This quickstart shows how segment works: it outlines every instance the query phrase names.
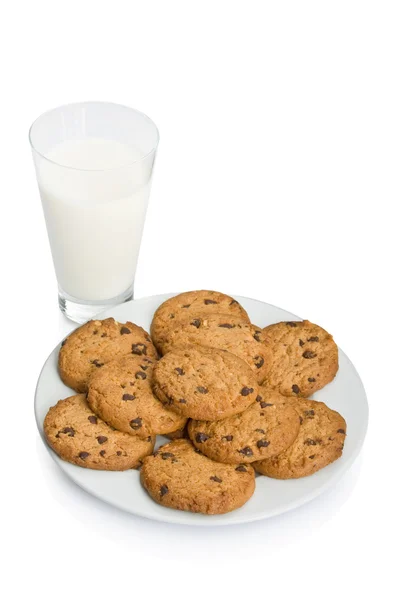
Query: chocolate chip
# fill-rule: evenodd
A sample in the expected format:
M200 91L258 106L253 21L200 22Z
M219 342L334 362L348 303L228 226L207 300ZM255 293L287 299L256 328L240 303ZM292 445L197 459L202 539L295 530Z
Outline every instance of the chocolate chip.
M253 334L253 338L257 341L260 342L261 340L259 336L261 333L261 331L257 331Z
M107 337L107 333L102 333L101 336L103 338Z
M201 324L201 321L198 319L194 319L191 323L191 325L196 326L194 327L199 328Z
M169 458L174 458L175 455L172 453L168 452L164 452L160 454L162 455L161 456L162 460L167 460Z
M182 404L186 404L188 402L184 399L179 399L179 401L178 402Z
M265 434L265 430L261 429L255 429L256 432L260 433Z
M213 300L209 299L205 299L204 302L205 305L216 304L217 304L217 302Z
M240 466L237 466L235 470L241 472L247 472L247 468L243 465L238 465Z
M218 483L222 483L222 479L221 479L217 476L212 476L211 475L210 480L214 481Z
M195 452L199 454L201 454L201 452L198 448L194 448Z
M135 378L138 379L145 380L147 377L146 373L142 371L139 371L135 373Z
M301 416L299 417L300 425L303 423L303 418Z
M293 322L286 322L286 323L288 326L294 328L292 327L297 327L297 323Z
M208 389L207 388L202 386L198 386L197 389L198 392L202 394L206 394L208 393Z
M345 430L341 429L339 429L338 428L337 433L344 434L345 434Z
M226 328L230 329L235 328L235 325L234 324L224 323L222 324L221 324L218 326L222 328Z
M248 447L245 447L240 450L238 450L238 452L248 457L253 456L253 452L251 448L247 446Z
M243 396L247 396L252 393L254 392L254 390L253 388L243 387L241 391L241 395Z
M127 394L123 394L122 399L124 401L131 401L135 399L135 395L133 394L129 394L125 393Z
M270 442L265 440L260 440L258 441L257 442L257 448L266 447L270 445Z
M298 385L294 384L293 386L292 384L292 389L293 393L298 394L300 391L300 387L299 389Z
M147 355L147 347L146 345L141 343L136 343L138 344L132 344L132 354L141 355Z
M189 304L185 304L187 305L182 305L182 308L188 308L192 305Z
M233 436L231 435L225 435L227 436L222 436L222 440L231 441L233 440Z
M60 437L59 435L60 433L67 434L69 438L70 437L74 437L75 433L75 430L71 427L65 427L61 430L60 430L56 436L56 437Z
M264 364L264 358L260 356L255 356L253 360L254 360L256 368L261 368Z
M89 455L89 453L87 452L80 452L79 454L79 458L82 458L80 459L85 460Z
M315 458L316 455L314 454L312 455L311 456L310 454L309 459L311 459L311 460Z
M171 319L175 318L175 314L171 313L169 316L170 320Z
M148 342L152 342L151 338L150 336L146 334L145 337L145 338Z
M130 424L130 426L133 430L137 430L141 428L142 426L142 419L138 417L138 418L131 420L129 424Z
M306 340L309 342L317 342L319 341L319 337L317 336L313 336L309 338Z
M93 332L93 336L94 335L98 334L98 330L94 330Z
M167 494L169 490L167 485L165 484L160 487L160 496L162 497L166 494Z
M96 416L92 415L88 417L89 422L92 424L97 424L98 420Z
M105 436L99 436L96 438L99 444L103 444L103 443L107 442L108 438Z
M67 340L68 339L64 339L61 343L61 347L62 347L66 344Z
M101 450L99 453L99 455L103 457L105 456L106 452L105 450Z
M305 342L301 339L299 339L299 344L301 347L304 346Z
M184 375L184 371L183 369L178 367L179 368L175 368L175 370L178 374L178 375L182 376Z
M309 446L312 445L317 445L317 442L316 441L311 439L306 439L308 440L305 440L304 444Z
M121 335L128 334L132 333L131 332L131 331L128 327L124 326L122 328L121 326L120 333Z
M93 365L94 364L97 368L98 366L98 368L103 366L104 364L105 363L101 363L98 359L93 359L95 360L91 361Z
M230 305L238 304L238 301L234 299L230 302Z
M262 396L258 395L257 394L256 401L257 402L261 402L262 400Z
M303 357L306 359L316 358L317 354L311 351L306 351L303 353Z
M268 403L262 401L261 403L260 401L260 407L263 408L267 407L268 406L272 406L272 404L268 404Z
M311 377L307 379L309 380L308 381L311 383L316 381L315 378Z
M195 437L195 441L198 443L203 443L209 439L209 436L204 433L198 432Z
M305 416L310 417L314 416L315 415L315 411L313 410L306 410L308 411L303 411L305 415Z
M122 451L117 451L116 455L117 453L117 456L121 456L122 455Z

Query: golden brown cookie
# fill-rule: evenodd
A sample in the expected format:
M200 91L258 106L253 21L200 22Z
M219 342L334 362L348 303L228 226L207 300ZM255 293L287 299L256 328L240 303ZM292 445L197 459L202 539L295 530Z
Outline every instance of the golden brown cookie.
M44 432L48 443L58 456L64 460L82 467L98 470L122 471L140 466L142 459L153 451L155 438L140 439L115 430L104 422L92 412L88 405L84 394L78 394L60 401L54 406L49 409L44 422Z
M254 403L242 413L215 422L194 420L189 421L188 432L193 444L204 454L214 460L225 463L249 463L276 455L283 451L294 442L298 434L300 426L298 414L291 406L292 401L288 400L276 393L267 392L259 395Z
M188 440L181 439L169 443L163 446L153 455L145 458L141 472L141 482L152 498L161 505L175 509L207 514L221 514L229 512L242 506L253 494L255 487L255 480L254 471L250 465L229 465L215 462L198 452Z
M331 335L320 327L305 320L299 321L283 322L271 325L263 329L260 337L265 343L268 352L266 357L269 367L264 383L268 387L276 390L284 396L307 397L323 387L334 379L338 369L338 349Z
M211 313L221 313L235 316L246 322L250 322L248 315L244 308L235 300L231 297L219 292L213 291L201 290L182 293L167 300L158 308L154 315L151 327L151 333L155 346L161 350L169 336L170 331L176 327L176 323L182 318L186 319L193 315L205 315Z
M199 346L189 346L175 349L168 353L155 365L153 375L153 390L162 403L183 416L204 420L218 420L243 411L255 401L259 390L256 379L250 367L238 357L226 351Z
M186 419L162 404L154 395L152 389L152 379L155 362L146 356L136 356L131 354L109 363L94 373L89 382L88 403L92 410L108 423L120 431L145 438L151 435L168 433L184 427L186 423Z
M171 440L179 439L188 438L187 426L187 422L184 427L177 430L164 435L168 438Z
M122 356L132 354L136 356L146 356L150 358L157 358L157 353L149 335L140 327L130 322L123 324L111 318L103 320L96 320L90 321L75 330L62 342L58 362L60 376L65 384L79 392L86 392L90 376L108 362Z
M174 348L185 345L199 345L227 350L244 360L252 369L256 376L258 383L262 383L267 374L268 367L267 358L268 352L266 346L260 340L261 330L250 323L244 322L241 318L230 315L212 313L205 316L195 314L179 320L174 328L170 330L168 339L162 345L162 350L164 354Z
M307 476L312 474L338 459L342 454L346 433L346 422L340 414L330 409L323 403L301 398L296 401L292 401L292 405L299 415L300 423L299 433L293 444L277 456L252 464L258 472L273 478L282 479L298 478Z

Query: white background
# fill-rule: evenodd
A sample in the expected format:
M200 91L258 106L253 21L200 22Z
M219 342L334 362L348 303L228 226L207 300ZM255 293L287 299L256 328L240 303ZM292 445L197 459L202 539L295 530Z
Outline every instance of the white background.
M9 1L0 19L1 71L1 272L4 286L1 297L1 458L2 545L6 552L1 586L6 598L103 598L108 597L271 598L349 598L369 593L392 599L397 585L397 562L389 540L398 541L399 511L395 490L398 478L399 383L399 221L395 213L399 200L400 91L399 87L400 17L398 2L378 1L165 1ZM42 362L70 326L58 313L55 281L27 137L28 125L44 110L71 101L104 99L133 106L149 114L160 128L161 140L136 283L135 296L205 287L265 300L325 326L354 362L364 382L370 402L370 427L361 456L336 488L300 510L258 524L205 530L159 524L125 515L94 500L68 482L49 457L38 436L33 417L33 392Z

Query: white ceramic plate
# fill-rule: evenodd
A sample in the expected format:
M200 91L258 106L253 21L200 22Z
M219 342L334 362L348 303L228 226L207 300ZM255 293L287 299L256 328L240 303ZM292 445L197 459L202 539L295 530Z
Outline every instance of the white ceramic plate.
M334 381L312 397L323 402L343 415L347 423L347 435L342 458L311 476L302 479L281 481L258 475L256 482L256 490L249 502L236 511L223 515L206 516L169 509L156 504L141 487L138 471L113 472L89 470L64 462L49 448L49 452L60 467L75 483L94 496L125 511L151 519L174 523L197 525L223 525L250 522L280 514L297 507L313 499L335 483L350 466L360 451L366 434L368 419L368 405L363 385L353 365L343 352L339 350L339 371ZM43 422L48 409L60 399L71 396L74 392L63 384L57 373L57 358L60 345L57 346L46 361L39 377L35 398L35 412L38 428L43 440ZM112 308L101 314L99 318L113 317L122 322L129 320L143 326L148 332L154 311L161 303L175 294L167 294L132 301ZM276 322L299 319L295 315L274 306L248 298L236 297L248 312L252 322L262 327ZM160 436L158 445L169 440Z

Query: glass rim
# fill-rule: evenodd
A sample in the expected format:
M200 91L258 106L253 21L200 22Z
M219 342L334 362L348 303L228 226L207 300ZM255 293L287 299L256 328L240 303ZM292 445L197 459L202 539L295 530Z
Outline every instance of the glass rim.
M158 128L152 119L144 113L131 107L117 103L104 101L84 101L82 102L73 102L57 106L42 113L34 120L29 129L28 133L28 137L31 149L43 159L52 164L62 168L75 171L86 172L100 173L102 172L113 171L131 166L144 160L157 150L160 137ZM137 114L146 120L149 124L153 126L156 134L156 142L151 150L140 158L119 166L102 169L83 169L62 164L50 159L36 148L33 142L32 135L32 130L39 120L50 113L54 112L61 109L81 105L108 105L125 109Z

